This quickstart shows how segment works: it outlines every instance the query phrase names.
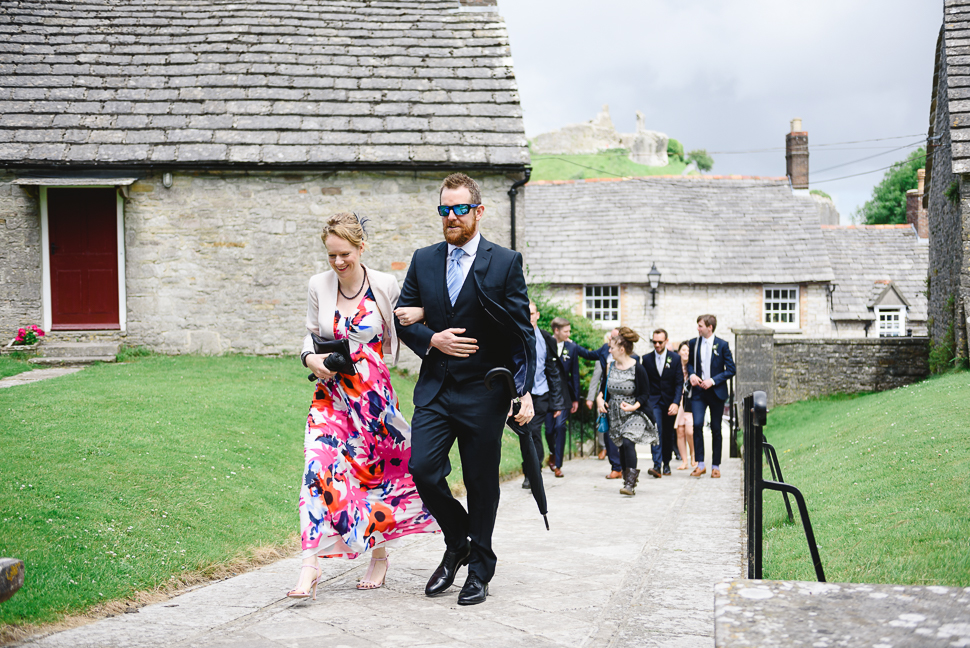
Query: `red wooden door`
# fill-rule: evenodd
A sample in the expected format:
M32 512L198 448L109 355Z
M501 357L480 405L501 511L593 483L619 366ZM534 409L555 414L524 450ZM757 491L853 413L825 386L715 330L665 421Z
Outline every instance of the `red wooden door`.
M56 330L101 329L120 329L118 294L117 205L116 190L112 188L48 188L47 195L52 307L52 328Z

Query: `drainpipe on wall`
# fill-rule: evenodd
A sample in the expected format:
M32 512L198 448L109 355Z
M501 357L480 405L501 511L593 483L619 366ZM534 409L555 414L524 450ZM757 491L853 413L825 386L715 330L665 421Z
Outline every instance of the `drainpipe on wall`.
M525 167L525 178L514 183L508 191L508 195L510 199L510 223L511 229L510 246L513 251L516 250L516 229L515 206L515 201L517 193L517 189L529 182L531 174L531 167Z

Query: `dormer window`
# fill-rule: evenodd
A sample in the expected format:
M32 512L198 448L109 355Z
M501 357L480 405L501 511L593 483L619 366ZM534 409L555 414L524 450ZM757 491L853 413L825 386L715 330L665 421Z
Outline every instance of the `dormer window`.
M906 306L892 306L890 307L876 307L875 310L878 334L879 337L895 337L904 335L906 327Z

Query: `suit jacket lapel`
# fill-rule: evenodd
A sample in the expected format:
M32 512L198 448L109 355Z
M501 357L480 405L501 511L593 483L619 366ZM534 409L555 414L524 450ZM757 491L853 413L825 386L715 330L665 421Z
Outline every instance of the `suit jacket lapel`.
M436 298L442 313L447 313L450 303L447 294L446 282L447 280L447 254L448 244L443 241L436 249L433 256L433 265L435 292Z
M491 258L491 250L492 244L482 236L480 239L478 250L474 262L472 270L474 274L477 287L480 288L488 268Z

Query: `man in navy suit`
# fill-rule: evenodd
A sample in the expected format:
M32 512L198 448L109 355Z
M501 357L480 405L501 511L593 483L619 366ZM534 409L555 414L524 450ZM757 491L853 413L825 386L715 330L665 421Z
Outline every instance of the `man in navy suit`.
M490 369L502 366L512 370L522 406L515 420L523 426L533 418L531 391L535 375L536 341L529 315L529 303L520 254L488 241L477 231L485 210L477 182L458 172L447 177L441 185L438 212L442 220L445 242L414 251L397 307L415 306L424 308L424 321L406 326L396 321L399 338L423 360L413 397L412 446L409 467L420 496L442 530L446 546L445 555L424 589L428 597L442 594L453 584L458 567L468 564L468 576L457 600L461 606L484 602L497 560L491 542L500 493L498 476L502 434L514 394L501 383L489 392L482 379ZM468 503L467 511L452 495L446 479L451 470L448 453L457 439Z
M649 404L660 427L660 444L652 447L653 467L646 472L654 477L660 479L662 463L662 474L671 475L669 464L676 440L676 434L674 425L679 408L680 396L683 386L683 374L679 355L666 349L668 334L663 328L653 331L652 340L654 351L644 356L641 361L645 368L649 379Z
M537 327L540 314L535 303L530 301L530 319L533 326L536 339L536 371L531 392L535 414L531 422L525 427L535 447L537 457L544 456L541 431L544 421L548 430L550 426L549 419L555 420L565 415L568 396L561 364L556 356L556 341L553 336ZM522 487L526 489L532 487L527 476ZM523 456L523 472L526 473L525 456ZM562 477L561 471L556 471L556 477Z
M570 340L571 324L566 318L558 317L551 321L552 336L556 342L556 354L559 360L566 389L564 396L570 401L565 404L566 409L556 412L549 412L545 417L546 437L550 452L550 466L556 477L563 477L562 468L566 437L566 422L569 414L575 414L578 410L580 395L579 357L594 361L600 358L597 352L588 350Z
M722 450L721 424L724 406L729 394L726 381L735 375L736 369L728 344L725 340L714 336L717 320L714 315L707 314L697 317L698 338L689 341L688 375L692 391L691 409L694 423L694 444L698 465L690 476L700 476L706 473L703 428L706 408L710 410L712 442L711 478L720 478L719 466Z

